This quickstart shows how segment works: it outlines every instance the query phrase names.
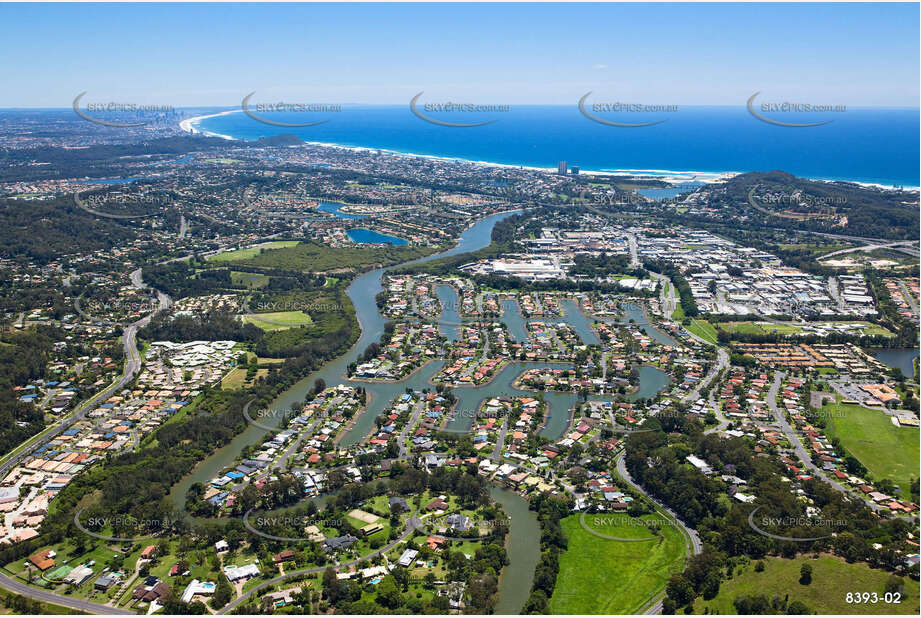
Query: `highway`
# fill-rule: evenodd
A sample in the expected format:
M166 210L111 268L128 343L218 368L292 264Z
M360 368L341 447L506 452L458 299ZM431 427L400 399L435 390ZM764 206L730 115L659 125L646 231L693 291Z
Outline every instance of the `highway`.
M17 448L11 456L0 465L0 477L4 477L39 445L59 435L76 422L84 419L87 412L93 409L131 382L139 371L141 366L141 358L136 342L137 331L148 324L154 315L169 305L169 297L158 291L159 306L156 310L125 328L122 339L126 362L124 371L120 378L103 390L97 393L78 406L70 415L60 420L57 424L27 440ZM6 575L0 574L0 587L33 599L91 613L108 614L129 614L133 612L57 594L30 586ZM131 273L132 284L140 288L146 287L141 278L141 270L138 269Z

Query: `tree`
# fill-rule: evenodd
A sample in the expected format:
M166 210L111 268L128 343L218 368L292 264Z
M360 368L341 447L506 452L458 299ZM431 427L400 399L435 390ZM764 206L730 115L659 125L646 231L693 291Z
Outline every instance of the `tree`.
M222 573L218 575L218 581L211 603L213 608L218 609L222 608L233 598L233 590L226 576Z
M691 602L696 595L690 582L681 574L673 574L669 580L666 589L668 597L674 601L677 607L684 606Z
M391 575L387 575L377 586L377 602L384 607L391 609L395 609L399 607L403 604L403 598L397 585L396 579Z
M341 592L341 583L336 576L336 574L332 567L327 567L323 575L323 589L326 597L332 605L334 604L339 600Z
M788 605L786 614L791 615L807 615L812 613L808 606L798 600L794 600Z
M805 562L800 569L800 576L799 583L802 585L808 585L811 583L812 571L812 566Z

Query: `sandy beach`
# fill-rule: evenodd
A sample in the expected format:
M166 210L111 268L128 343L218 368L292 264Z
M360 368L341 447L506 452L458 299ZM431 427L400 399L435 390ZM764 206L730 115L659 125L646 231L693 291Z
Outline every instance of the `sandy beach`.
M201 121L208 118L217 117L240 112L243 111L235 109L217 113L198 116L182 120L179 124L180 128L184 131L194 134L200 133L204 135L224 138L230 140L236 139L231 136L224 135L206 131L199 130L196 125Z
M672 184L691 182L710 184L723 182L743 173L736 171L713 172L653 169L629 169L589 170L581 169L580 175L589 176L624 177L659 180ZM524 169L553 174L557 172L556 168L507 164L454 157L406 152L389 149L363 146L355 146L319 141L303 141L309 145L340 149L358 152L380 152L393 155L447 161L463 162L468 164L511 169ZM236 109L204 115L186 119L180 122L180 128L187 132L231 140L239 139L232 136L201 130L196 125L204 119L242 112L242 110ZM920 187L900 187L866 182L823 179L812 179L827 182L849 182L870 188L885 190L892 190L900 188L907 191L919 191Z

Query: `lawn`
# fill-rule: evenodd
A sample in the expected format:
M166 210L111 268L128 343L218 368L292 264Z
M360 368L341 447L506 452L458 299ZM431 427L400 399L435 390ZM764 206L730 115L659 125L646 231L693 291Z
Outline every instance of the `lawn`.
M837 437L850 454L854 456L867 468L874 479L890 478L903 490L903 495L907 498L910 485L910 478L918 476L919 446L919 431L908 427L897 427L892 424L890 417L880 410L872 410L857 405L830 403L822 407L828 421L827 430L829 437Z
M919 605L919 583L904 577L907 598L899 604L885 604L882 599L890 572L870 568L866 563L849 563L834 557L821 557L816 560L801 558L793 559L765 558L765 571L759 573L754 570L755 561L743 566L731 580L724 580L716 597L708 601L698 599L695 603L695 611L702 614L708 609L711 614L736 614L732 601L739 596L765 594L769 598L775 594L784 597L789 595L789 601L797 600L803 603L813 612L824 614L917 614ZM845 599L846 592L877 592L881 601L876 604L848 604ZM803 563L809 563L813 568L811 585L799 584L800 569Z
M246 378L248 373L247 368L236 367L221 380L221 388L224 390L237 390L250 384ZM268 375L268 369L261 368L257 370L255 378L257 379Z
M436 249L431 247L393 246L368 248L348 247L331 247L315 242L305 242L292 246L285 246L260 252L257 247L253 253L239 258L230 258L240 263L260 267L315 272L319 272L337 269L358 269L373 266L395 264L434 253ZM236 253L218 255L232 255Z
M287 311L285 312L275 312L252 314L248 314L244 316L244 322L253 324L264 331L271 331L284 330L296 327L308 325L311 321L310 315L302 311Z
M245 287L249 289L260 289L266 287L271 278L263 274L234 271L231 271L230 274L233 285L237 287Z
M658 515L645 515L642 519L665 523L657 526L658 535L626 514L607 513L584 516L586 525L602 534L624 538L651 538L647 541L619 541L595 536L581 526L580 515L571 515L560 522L569 542L567 550L560 556L560 569L550 607L552 614L624 614L635 613L663 588L672 574L683 570L685 559L685 543L681 532Z
M207 261L218 262L231 262L244 260L252 258L258 255L265 249L276 249L296 246L300 241L273 241L261 245L237 250L219 253L209 257Z
M711 343L716 344L718 340L717 337L717 331L709 322L704 320L692 319L691 324L685 328L693 334Z
M720 325L730 333L751 334L769 334L790 335L811 334L804 331L802 327L795 324L762 322L728 322ZM879 335L887 337L894 336L892 332L881 326L865 321L854 321L850 322L837 322L841 325L854 324L860 324L865 325L862 334L869 335ZM861 334L859 330L854 334Z
M675 309L672 314L671 318L674 320L681 320L685 317L685 313L683 307L680 302L678 302Z

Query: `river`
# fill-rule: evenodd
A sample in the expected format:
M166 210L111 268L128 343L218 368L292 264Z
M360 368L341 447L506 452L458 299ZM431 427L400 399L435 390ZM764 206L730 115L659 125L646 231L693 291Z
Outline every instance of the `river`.
M540 557L540 528L535 513L529 510L527 501L517 494L508 490L492 486L489 491L491 497L501 505L510 519L509 535L506 542L506 547L509 564L502 571L499 583L497 604L495 608L495 615L514 615L519 614L530 594L535 569Z
M270 406L273 410L290 410L294 402L302 402L317 379L323 379L328 386L345 382L347 367L373 342L379 341L386 321L376 306L375 297L382 289L381 281L384 273L396 266L372 270L356 278L348 287L347 293L355 308L361 331L359 339L348 351L298 382L278 397ZM269 431L251 424L247 429L229 443L198 464L192 472L173 487L169 498L177 508L183 509L188 490L196 482L206 483L217 476L219 472L231 465L244 447L258 442ZM395 395L409 386L425 387L428 379L440 369L440 363L432 363L412 375L408 381L383 384L354 383L364 387L371 397L367 411L359 417L341 443L346 446L356 443L369 432L378 413L386 407ZM404 266L485 248L491 241L491 232L496 223L520 211L493 214L480 220L463 232L457 245L449 250L399 265ZM338 204L322 203L320 209L338 210ZM265 424L281 423L281 415L273 415L270 423L264 419Z
M528 508L527 502L514 492L492 486L490 493L512 519L507 546L510 563L503 571L499 584L498 614L518 614L529 596L535 567L540 557L540 529L535 515ZM347 293L354 305L361 330L360 338L347 352L295 384L272 403L273 410L289 410L294 402L302 402L317 379L322 379L330 386L345 382L346 368L372 343L380 340L386 321L376 306L375 297L382 289L383 274L397 265L372 271L358 277L349 286ZM402 382L384 383L353 383L363 386L370 395L367 411L359 416L341 441L344 446L356 444L371 430L376 416L399 394L410 388L417 390L431 387L430 379L443 367L444 360L430 362ZM232 464L245 446L258 443L268 431L251 424L244 432L197 465L193 472L176 484L170 492L170 499L177 508L184 510L185 495L195 482L207 483ZM499 395L526 393L512 387L511 383L526 367L567 366L563 364L510 362L490 383L480 387L458 388L453 390L459 399L457 410L476 410L483 399ZM464 231L456 248L400 265L417 263L477 250L491 243L491 232L496 223L519 211L490 215ZM553 439L559 438L569 425L569 411L577 400L573 393L545 392L543 396L549 405L549 417L541 434ZM668 377L656 368L642 366L640 390L635 397L651 397L667 384ZM587 320L574 303L574 308L565 306L567 319L580 324L574 327L585 343L598 341ZM452 286L439 286L437 292L444 305L456 314L457 294ZM468 415L457 415L448 428L460 429L471 426L472 418ZM520 312L503 303L504 313L521 318ZM523 323L519 323L511 331L526 335ZM280 422L280 415L275 415L272 422Z

